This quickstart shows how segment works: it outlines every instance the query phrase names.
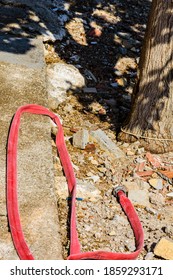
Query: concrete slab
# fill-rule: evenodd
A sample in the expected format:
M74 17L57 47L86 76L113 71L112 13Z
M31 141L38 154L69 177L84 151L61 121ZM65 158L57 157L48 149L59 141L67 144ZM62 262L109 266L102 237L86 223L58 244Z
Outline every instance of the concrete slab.
M37 39L13 37L7 34L0 36L0 61L6 63L11 63L16 65L25 66L29 68L34 68L38 69L44 67L43 54L40 50L43 46L42 41Z
M57 207L54 192L54 180L49 120L46 117L26 114L22 118L19 140L18 159L18 184L19 206L24 233L29 246L36 259L62 259ZM26 50L24 57L18 50L19 45L16 43L16 49L11 52L11 57L5 50L1 40L0 47L1 51L0 58L0 150L0 259L8 260L9 259L19 259L14 248L8 226L6 207L6 151L7 139L10 123L13 115L19 106L30 103L34 103L46 106L47 95L45 85L45 74L43 52L42 44L37 38L29 42L34 46L30 51ZM25 44L25 40L21 39L21 42ZM10 37L5 38L10 41Z

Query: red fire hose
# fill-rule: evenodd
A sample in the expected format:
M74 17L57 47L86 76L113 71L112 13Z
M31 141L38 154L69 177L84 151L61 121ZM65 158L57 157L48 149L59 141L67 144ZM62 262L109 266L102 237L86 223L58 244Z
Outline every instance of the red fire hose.
M75 176L68 152L65 144L62 125L58 117L46 108L33 104L27 105L19 108L14 116L10 129L8 141L7 162L7 207L9 224L14 245L21 260L33 260L34 258L25 240L20 219L17 191L17 152L18 138L20 122L20 118L23 113L39 114L49 116L59 128L56 137L56 144L60 159L64 170L68 185L69 192L71 196L71 209L70 232L70 254L67 260L83 260L87 259L102 260L129 260L136 259L143 247L144 237L143 229L133 205L127 197L124 190L121 186L113 190L113 195L116 196L128 218L134 233L136 244L136 251L129 253L121 253L101 251L81 252L76 226L76 210L75 206L76 200L76 181Z

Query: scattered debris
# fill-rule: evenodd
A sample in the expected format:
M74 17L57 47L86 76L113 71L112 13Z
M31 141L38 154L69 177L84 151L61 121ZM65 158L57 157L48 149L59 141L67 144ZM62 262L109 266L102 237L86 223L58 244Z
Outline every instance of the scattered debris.
M139 186L137 182L133 181L134 182L128 181L123 181L122 184L126 187L127 191L134 190L139 190L140 187Z
M146 160L139 158L136 159L137 164L136 169L137 172L143 172L145 168L146 162Z
M93 88L89 88L85 87L84 89L83 87L83 92L86 93L97 93L97 89L92 87Z
M59 104L52 107L63 119L64 132L67 146L78 182L77 189L82 190L77 196L83 200L77 200L77 221L82 250L86 251L104 249L108 251L133 251L135 245L132 231L127 219L116 200L112 195L112 189L116 184L121 184L127 187L129 197L134 205L144 228L145 238L145 246L138 259L154 259L163 258L153 254L153 244L163 237L172 237L172 231L172 187L173 155L154 155L147 153L138 140L135 144L116 142L116 132L122 125L130 109L134 86L136 82L140 52L146 24L146 20L149 9L149 1L145 2L140 0L134 6L133 1L116 1L116 5L112 5L111 1L93 1L91 6L86 0L82 4L75 1L70 2L68 9L64 10L65 2L60 11L57 5L52 6L56 15L67 14L68 18L61 16L62 27L66 32L66 36L59 41L45 43L47 57L48 53L57 63L64 63L68 67L73 64L81 77L82 83L72 88L73 75L69 74L71 79L64 79L66 87L62 91L58 84L55 90L59 91ZM69 242L67 232L68 207L66 198L68 194L67 192L63 199L58 194L58 203L64 251L65 258L69 248ZM77 149L73 144L73 136L83 129L89 131L89 139ZM57 177L63 177L62 169L55 155L54 162ZM56 188L59 193L63 185L60 180L56 179L59 183ZM46 59L48 64L54 61ZM54 77L58 81L60 74ZM54 153L57 153L53 144ZM123 232L123 236L118 233ZM166 230L169 225L170 229ZM65 78L69 76L65 74Z
M158 170L157 173L158 175L172 185L173 185L173 172L171 171L162 170Z
M125 156L122 150L105 134L105 132L100 129L99 129L95 131L91 131L90 133L92 137L93 136L98 142L102 148L107 150L113 154L115 158L120 158Z
M146 207L145 210L151 214L156 215L157 215L157 211L154 209L150 207Z
M158 179L152 178L154 179L151 179L148 181L151 186L156 189L159 190L163 189L163 183L162 179Z
M100 37L102 34L102 32L100 28L93 28L88 32L88 36L95 37Z
M150 154L152 153L147 152L146 155L146 157L151 164L154 168L158 168L162 166L163 165L159 156L155 155Z
M173 192L169 192L171 193L167 193L166 196L170 198L173 198Z
M81 149L85 149L86 146L89 141L89 134L87 130L85 129L84 129L77 131L73 136L73 146Z
M173 241L163 237L160 241L159 241L154 249L154 254L167 260L173 260Z
M90 70L86 69L85 69L84 73L87 79L92 80L96 83L98 82L96 77L95 76Z
M145 260L153 260L154 255L153 252L148 252L145 257Z
M135 206L146 207L150 207L149 198L149 194L147 190L132 190L132 189L128 191L128 197Z
M137 175L141 177L146 177L150 176L155 172L151 170L147 170L149 171L140 171L136 172L136 176Z
M165 200L164 196L160 193L153 193L151 191L149 196L150 198L150 203L157 206L161 206L165 205Z

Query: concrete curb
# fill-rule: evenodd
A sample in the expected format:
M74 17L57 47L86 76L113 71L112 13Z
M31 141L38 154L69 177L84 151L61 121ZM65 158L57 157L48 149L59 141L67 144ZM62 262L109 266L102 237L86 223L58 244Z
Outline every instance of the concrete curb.
M26 239L35 259L62 259L57 206L54 191L54 179L50 131L50 124L48 118L26 114L22 119L19 138L18 161L18 179L19 201L19 207L21 215L21 219ZM17 108L22 105L33 103L45 106L47 105L47 97L45 77L45 70L42 41L39 39L19 38L1 35L0 51L0 113L0 169L0 259L8 260L9 259L18 259L17 255L12 242L11 236L8 230L8 225L6 209L6 149L8 133L11 120ZM15 40L15 44L11 44L7 52L3 43L3 37L6 43L11 42ZM25 46L27 51L21 51L20 49L24 50ZM33 46L28 50L28 45Z

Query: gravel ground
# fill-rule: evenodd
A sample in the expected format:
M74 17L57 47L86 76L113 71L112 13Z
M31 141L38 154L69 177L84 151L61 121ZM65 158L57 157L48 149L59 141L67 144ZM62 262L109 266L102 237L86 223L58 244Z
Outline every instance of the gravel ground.
M155 251L156 246L163 237L168 238L171 247L173 237L172 202L173 153L166 154L154 157L143 148L138 140L132 144L117 142L116 135L131 108L131 98L137 75L138 64L151 1L103 1L99 0L91 1L65 1L62 7L54 5L54 12L61 18L66 34L61 41L45 41L45 49L46 61L48 65L62 63L75 66L85 79L85 87L76 89L69 87L68 92L64 100L54 110L62 119L67 147L72 160L79 187L81 200L77 200L77 225L82 251L96 250L100 249L109 251L128 252L135 250L135 243L133 233L126 217L117 201L112 194L113 187L121 183L127 187L128 195L135 207L144 229L145 238L144 247L138 259L173 259L173 255L166 256L160 252ZM66 185L54 142L54 132L52 129L52 144L53 148L57 195L62 237L64 258L68 257L69 243L69 203L66 199ZM108 137L108 146L104 148L101 138L92 135L99 130ZM84 130L88 136L80 133L79 146L74 146L74 138L77 133ZM113 144L124 154L119 157L111 148ZM170 176L163 176L160 171L168 171ZM80 147L80 139L84 147Z

